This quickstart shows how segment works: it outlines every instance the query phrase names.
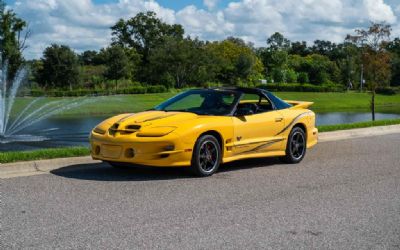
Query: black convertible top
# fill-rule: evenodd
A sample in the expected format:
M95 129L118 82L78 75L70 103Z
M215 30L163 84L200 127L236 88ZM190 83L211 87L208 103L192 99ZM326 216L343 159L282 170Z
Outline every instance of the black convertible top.
M263 96L264 96L269 99L275 108L279 110L288 108L292 106L292 105L277 97L275 95L268 91L263 89L257 88L234 87L233 87L218 87L214 88L210 88L210 89L217 90L228 91L239 92L245 94L257 94Z

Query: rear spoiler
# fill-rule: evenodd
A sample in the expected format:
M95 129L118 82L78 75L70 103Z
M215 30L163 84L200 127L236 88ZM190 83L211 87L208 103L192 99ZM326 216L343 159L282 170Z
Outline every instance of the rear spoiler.
M314 102L310 102L296 101L286 100L284 101L292 105L294 105L289 109L306 109L310 107L310 106L314 104Z

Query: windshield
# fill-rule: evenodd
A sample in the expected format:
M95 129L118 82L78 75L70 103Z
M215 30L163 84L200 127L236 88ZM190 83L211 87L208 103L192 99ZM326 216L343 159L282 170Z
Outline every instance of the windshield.
M201 115L228 115L232 113L232 111L240 97L239 93L231 91L226 91L203 89L205 90L190 90L180 94L155 107L155 110L166 111L175 111L190 112L195 113Z

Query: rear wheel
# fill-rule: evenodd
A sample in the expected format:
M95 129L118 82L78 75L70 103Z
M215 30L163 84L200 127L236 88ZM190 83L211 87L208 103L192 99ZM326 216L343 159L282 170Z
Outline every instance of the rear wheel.
M299 127L294 127L289 135L287 143L286 151L286 155L285 156L281 158L284 162L293 164L298 163L303 159L306 153L306 144L307 142L305 133L303 129Z
M197 141L194 148L191 165L190 168L191 172L197 176L201 177L205 177L213 175L217 171L221 161L221 148L218 141L214 136L210 135L202 135Z

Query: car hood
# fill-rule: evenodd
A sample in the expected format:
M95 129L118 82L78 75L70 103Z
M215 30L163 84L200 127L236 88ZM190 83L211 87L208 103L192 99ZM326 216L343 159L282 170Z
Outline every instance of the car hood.
M112 117L99 124L96 128L99 131L107 131L107 130L119 132L146 132L150 137L153 132L154 136L161 134L165 134L171 131L176 128L180 125L187 122L198 118L198 115L193 113L181 112L148 111L132 114L124 114Z

